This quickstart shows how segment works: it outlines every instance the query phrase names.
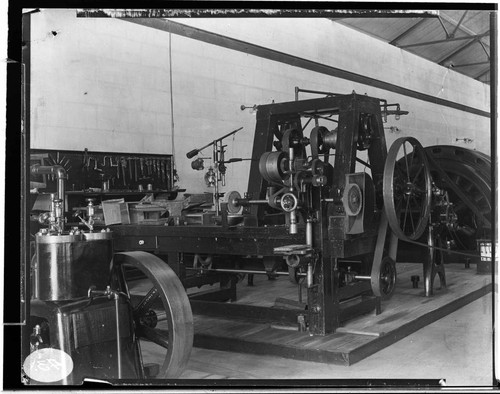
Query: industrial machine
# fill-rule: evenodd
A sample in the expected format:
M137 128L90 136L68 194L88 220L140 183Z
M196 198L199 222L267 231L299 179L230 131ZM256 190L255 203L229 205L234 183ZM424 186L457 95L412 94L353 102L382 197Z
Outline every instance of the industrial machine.
M210 145L213 151L212 162L206 176L214 187L213 207L198 224L171 226L113 226L116 252L139 250L150 252L167 263L179 277L185 288L190 290L189 301L194 313L294 325L301 331L323 336L334 332L345 320L371 311L381 313L381 299L389 298L394 290L397 276L395 263L401 253L398 244L418 248L418 262L423 263L425 295L432 296L435 278L439 277L440 287L447 286L442 256L456 248L452 237L474 235L468 219L464 221L456 211L472 205L471 201L459 204L463 194L440 167L436 156L412 137L399 138L387 151L383 124L387 117L407 114L396 104L353 92L345 95L313 91L327 97L255 106L257 121L251 158L225 158L223 140L240 128L186 154L195 170L203 170L203 158L195 156ZM299 301L287 308L227 303L237 299L237 287L245 274L251 286L253 275L265 274L271 280L279 276L287 276L297 284ZM223 179L227 164L242 160L251 160L248 188L243 195L236 191L223 194L217 186ZM138 262L137 267L149 277L159 276L162 270ZM219 288L197 291L201 286L220 283ZM487 221L487 212L482 212L475 222Z
M168 369L166 376L177 376L183 369L187 360L166 360L163 366L144 365L139 341L136 336L138 320L143 318L140 311L143 306L134 302L126 285L123 281L124 266L133 265L137 257L147 262L148 254L127 253L113 254L113 232L108 228L94 230L94 201L89 200L85 219L79 216L85 230L74 227L70 229L65 228L64 206L66 173L62 166L48 166L32 165L31 174L50 174L57 178L57 193L51 195L51 210L39 215L39 222L43 227L34 236L34 250L31 267L31 294L29 324L31 331L29 339L31 352L23 364L27 384L53 384L80 385L85 378L108 380L125 379L142 379ZM165 266L163 278L168 277L169 289L157 287L170 297L176 284L183 288L175 275L168 276L171 271ZM192 318L186 324L171 330L171 336L186 335L192 339ZM186 296L183 292L173 297L184 307L187 316L191 313ZM157 321L150 317L144 327L157 325ZM186 346L182 353L189 355L190 347ZM169 307L176 307L175 300Z
M342 323L361 314L382 312L381 301L392 296L397 279L396 262L406 248L417 247L419 252L414 254L423 265L425 296L432 296L436 276L442 288L446 286L444 256L464 245L468 238L486 237L490 223L488 206L479 204L477 196L471 200L453 180L455 167L445 166L447 147L424 148L414 137L401 137L387 150L383 124L387 117L407 114L398 105L365 95L306 91L321 94L325 97L256 106L257 121L251 158L226 158L223 140L241 128L187 153L194 170L203 170L203 158L196 156L205 148L212 146L212 164L204 179L214 187L212 210L205 212L200 223L188 225L114 225L111 229L95 230L90 220L93 206L88 206L87 219L81 219L88 231L70 230L67 234L60 213L64 192L59 191L52 210L41 218L50 227L36 234L36 253L33 264L32 339L36 350L41 344L58 347L76 359L78 373L67 378L76 381L91 371L96 360L107 359L106 370L99 376L108 378L137 377L178 377L185 367L193 344L193 313L287 324L311 335L324 336L335 332ZM254 275L265 274L270 280L286 275L297 287L298 299L286 308L236 304L237 289L246 274L250 286ZM225 182L226 165L243 160L251 161L247 192L221 193L218 183ZM166 359L156 371L150 372L147 354L162 354ZM467 168L474 170L488 159L467 153ZM487 190L473 181L470 190L487 196ZM101 324L106 328L91 336L90 331ZM31 171L56 171L60 169L37 167Z

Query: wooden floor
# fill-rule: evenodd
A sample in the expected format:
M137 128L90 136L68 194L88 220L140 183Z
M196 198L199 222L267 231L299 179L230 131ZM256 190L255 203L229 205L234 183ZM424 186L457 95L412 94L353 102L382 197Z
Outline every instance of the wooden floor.
M325 336L310 336L306 333L301 333L291 327L280 328L267 323L259 324L248 322L195 315L195 347L266 355L270 354L300 360L347 365L351 365L392 344L406 336L475 300L491 291L491 276L476 274L475 265L468 269L462 265L450 264L446 265L447 288L443 289L436 288L433 297L425 297L421 281L418 289L412 288L411 275L423 277L421 264L397 264L398 276L397 286L392 299L382 302L382 314L378 315L372 313L358 317L347 322L333 334ZM249 288L244 281L238 287L238 303L263 306L273 306L277 297L298 300L297 286L290 282L286 276L270 282L266 276L255 276L255 286ZM436 278L436 287L440 286Z

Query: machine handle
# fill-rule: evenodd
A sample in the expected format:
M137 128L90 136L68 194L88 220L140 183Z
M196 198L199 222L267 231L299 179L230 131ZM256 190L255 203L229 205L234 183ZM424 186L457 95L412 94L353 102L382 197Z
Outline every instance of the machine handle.
M199 150L197 149L195 149L191 151L186 154L187 158L189 159L195 156L199 153Z

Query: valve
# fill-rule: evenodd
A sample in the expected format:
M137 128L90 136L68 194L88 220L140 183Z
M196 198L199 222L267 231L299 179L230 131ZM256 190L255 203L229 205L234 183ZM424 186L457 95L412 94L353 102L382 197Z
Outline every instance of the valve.
M30 336L30 351L31 353L35 351L40 349L40 348L44 343L41 333L41 329L40 325L37 324L33 329L33 331L31 335Z
M82 224L84 224L88 228L90 232L93 232L94 228L94 218L95 212L94 199L90 198L85 199L88 203L88 204L86 208L87 212L87 220L84 219L77 213L74 215L79 218Z

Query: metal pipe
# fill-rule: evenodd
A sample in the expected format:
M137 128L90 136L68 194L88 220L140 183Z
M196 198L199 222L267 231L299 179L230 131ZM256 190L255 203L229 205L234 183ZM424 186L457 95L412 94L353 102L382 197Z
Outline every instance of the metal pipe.
M119 295L116 291L114 294L115 306L116 331L117 333L117 357L118 375L118 379L122 379L122 364L121 343L120 329L119 310Z
M51 219L51 229L55 230L52 226L57 228L58 233L62 233L64 231L65 193L65 181L67 178L65 169L61 165L47 166L42 166L38 164L35 164L30 167L30 173L34 175L43 174L48 174L55 175L57 180L57 203L52 197L52 207L51 214L56 217ZM53 224L55 220L57 224Z
M45 174L49 174L56 175L57 179L57 191L58 199L63 200L63 213L64 211L65 189L65 181L67 178L66 170L62 166L58 165L50 166L42 166L38 164L35 164L30 167L30 172L34 175Z
M289 213L290 215L290 228L289 233L292 234L297 234L298 231L297 226L297 219L296 210L294 209Z
M218 161L217 146L215 142L213 145L213 159L215 168L216 176L215 174L214 194L213 198L215 207L215 215L218 216L220 212L219 207L219 189L218 185L220 177L218 166L219 165Z
M312 246L313 244L313 230L312 221L309 217L306 222L306 243L308 246Z
M307 287L310 288L313 286L313 267L311 262L309 262L307 268Z
M246 203L249 204L267 204L268 202L268 200L247 200Z
M371 276L364 276L360 275L356 275L355 274L354 279L359 280L371 280Z

